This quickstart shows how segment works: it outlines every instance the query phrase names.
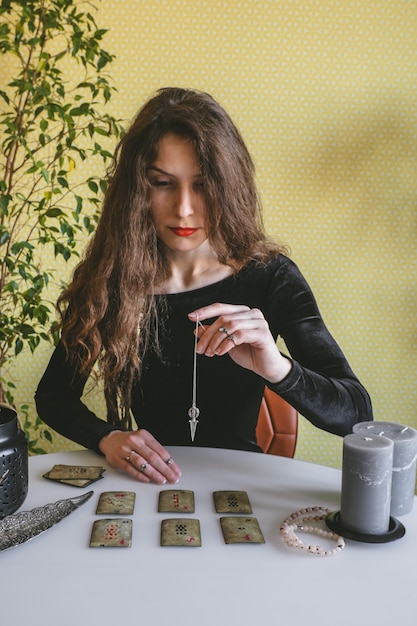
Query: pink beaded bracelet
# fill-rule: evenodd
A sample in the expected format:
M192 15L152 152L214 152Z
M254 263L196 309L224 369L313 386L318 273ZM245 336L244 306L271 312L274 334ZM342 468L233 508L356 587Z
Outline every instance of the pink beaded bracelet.
M326 508L316 506L314 507L307 507L298 511L293 513L285 519L281 525L280 530L283 540L287 546L301 550L319 556L330 556L340 552L346 546L343 537L321 527L315 524L324 520L331 510ZM317 545L304 543L296 536L296 531L301 531L318 535L325 538L337 541L337 547L330 550L326 550Z

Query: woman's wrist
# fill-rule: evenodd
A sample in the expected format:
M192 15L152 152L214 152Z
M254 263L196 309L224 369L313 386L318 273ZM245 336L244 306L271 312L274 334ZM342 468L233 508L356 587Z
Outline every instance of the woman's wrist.
M98 443L98 447L101 452L105 457L106 455L106 451L107 445L106 445L113 434L121 432L120 430L112 430L101 438Z
M288 375L292 369L292 360L288 357L284 355L281 355L281 359L277 364L275 369L263 376L264 380L272 384L277 384L283 381Z

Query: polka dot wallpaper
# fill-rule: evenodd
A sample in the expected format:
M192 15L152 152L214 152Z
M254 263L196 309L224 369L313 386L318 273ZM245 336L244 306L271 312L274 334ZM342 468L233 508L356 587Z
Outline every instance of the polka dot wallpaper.
M291 257L297 262L313 288L326 323L371 395L376 419L397 421L417 427L417 292L417 1L411 0L121 0L98 2L97 23L108 30L104 46L118 57L112 66L112 78L119 90L111 105L113 113L128 121L144 101L160 86L188 86L208 91L226 107L241 130L255 160L267 231L291 247ZM341 467L342 439L315 429L301 416L296 458ZM18 401L32 401L33 393L51 352L46 345L34 354L19 359L15 367ZM92 393L86 400L101 411L99 395ZM73 446L58 436L52 448Z

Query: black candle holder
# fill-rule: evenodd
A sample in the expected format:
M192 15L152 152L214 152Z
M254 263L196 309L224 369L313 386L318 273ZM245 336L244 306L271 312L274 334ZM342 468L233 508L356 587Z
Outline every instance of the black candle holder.
M8 405L0 404L0 519L14 513L22 504L27 496L28 486L28 452L27 441L24 432L18 428L17 417L16 411Z
M402 523L393 517L390 517L388 530L386 532L379 534L368 534L356 532L345 528L342 524L340 518L340 511L335 511L328 514L325 519L326 525L333 531L345 538L360 542L373 543L384 543L396 540L404 536L406 531Z

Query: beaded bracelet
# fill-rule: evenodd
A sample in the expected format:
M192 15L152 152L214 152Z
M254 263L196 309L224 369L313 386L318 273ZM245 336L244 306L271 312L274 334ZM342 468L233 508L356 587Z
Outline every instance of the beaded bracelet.
M280 528L280 532L286 545L290 547L299 549L318 556L330 556L340 552L345 546L345 542L342 536L315 525L311 525L312 522L319 522L324 520L331 510L323 507L314 506L305 508L293 513L284 520ZM317 545L303 543L296 534L296 531L302 531L308 533L316 534L325 538L337 540L337 547L330 550L326 550Z

